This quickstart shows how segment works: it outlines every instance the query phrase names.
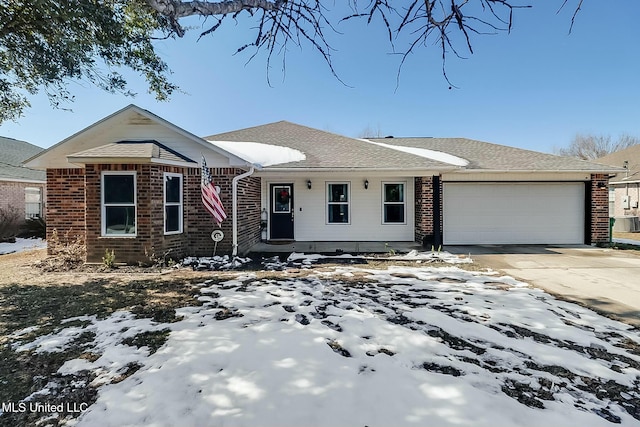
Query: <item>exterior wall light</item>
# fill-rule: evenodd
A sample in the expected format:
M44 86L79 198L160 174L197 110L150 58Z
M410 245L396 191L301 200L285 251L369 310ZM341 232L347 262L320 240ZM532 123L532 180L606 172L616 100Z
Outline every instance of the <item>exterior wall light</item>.
M369 181L366 179L365 178L364 184L364 188L367 189L368 189L369 185Z
M307 183L307 188L310 189L312 188L312 184L311 180L307 180L306 185Z

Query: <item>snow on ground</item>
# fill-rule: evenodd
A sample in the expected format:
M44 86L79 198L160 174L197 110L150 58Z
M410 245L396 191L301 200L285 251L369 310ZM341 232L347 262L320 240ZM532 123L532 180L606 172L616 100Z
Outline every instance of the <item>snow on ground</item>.
M0 255L12 253L25 251L26 250L47 248L46 241L40 238L29 239L21 238L16 238L16 243L5 243L7 242L0 243Z
M118 311L106 319L82 318L96 336L88 351L102 355L96 360L71 360L60 369L66 375L94 369L105 383L134 361L143 367L122 382L100 386L96 403L69 425L90 426L426 426L499 426L584 425L593 426L640 425L640 337L637 329L608 319L582 307L561 301L508 277L466 271L453 267L436 268L392 266L383 271L340 265L299 278L259 278L248 273L219 284L211 282L200 284L202 306L178 309L181 321L162 325ZM155 354L122 344L122 339L143 330L171 329L167 342ZM58 349L65 338L79 332L72 327L21 346L38 352Z

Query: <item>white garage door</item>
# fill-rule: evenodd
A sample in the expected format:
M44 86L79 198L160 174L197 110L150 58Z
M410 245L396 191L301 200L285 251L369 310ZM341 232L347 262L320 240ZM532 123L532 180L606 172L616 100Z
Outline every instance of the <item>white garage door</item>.
M443 194L443 239L445 244L584 244L585 199L584 183L472 183L444 183Z

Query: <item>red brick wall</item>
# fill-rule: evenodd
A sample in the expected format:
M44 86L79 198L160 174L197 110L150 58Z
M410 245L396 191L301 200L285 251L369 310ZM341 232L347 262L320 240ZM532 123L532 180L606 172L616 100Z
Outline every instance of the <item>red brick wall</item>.
M591 174L591 243L607 243L609 240L609 205L608 182L608 175L604 174Z
M415 241L421 243L423 239L426 235L433 235L433 196L432 177L415 177Z
M252 246L260 241L261 235L260 225L261 189L261 179L256 177L248 177L239 181L238 188L238 254L246 253Z
M185 227L188 237L189 255L200 256L209 256L213 254L215 245L210 236L213 230L219 229L213 218L206 210L201 200L200 183L200 169L195 168L189 170L187 187L195 191L190 191L188 199L185 195ZM243 253L260 240L260 178L248 177L238 181L238 235L239 253ZM221 229L224 233L224 239L217 244L216 255L231 254L233 241L232 230L232 181L234 177L243 173L242 169L228 168L212 168L211 172L215 185L220 187L220 197L228 218L223 222Z
M66 235L70 240L77 238L84 240L86 236L85 221L85 180L84 169L78 168L70 169L47 169L47 182L46 186L47 200L46 207L47 229L47 240L51 237L53 230L57 230L58 236L62 241Z
M189 169L177 167L145 164L146 165L86 165L87 182L87 262L100 262L106 250L115 250L116 262L137 263L135 262L150 263L154 257L180 259L188 253L188 239L186 233L188 221L186 203L191 190L186 186ZM137 202L136 209L136 237L102 237L101 210L101 171L136 171ZM183 174L184 216L184 224L183 233L164 235L164 212L163 189L165 172L178 173Z
M421 244L426 236L427 240L432 239L435 233L434 226L434 209L433 202L434 198L433 183L433 177L415 177L415 241ZM440 235L442 235L442 185L441 183L439 188L440 194Z

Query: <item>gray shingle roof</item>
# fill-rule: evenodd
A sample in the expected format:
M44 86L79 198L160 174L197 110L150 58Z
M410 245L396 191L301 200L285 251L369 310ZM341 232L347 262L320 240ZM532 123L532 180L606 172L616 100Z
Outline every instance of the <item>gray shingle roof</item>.
M184 162L196 162L156 141L149 141L121 141L104 145L72 154L68 156L71 159L91 159L118 158L157 159L161 161Z
M0 179L21 180L27 180L46 181L46 172L27 168L22 166L22 162L44 150L27 142L4 137L0 137Z
M277 168L345 168L451 170L460 169L451 164L427 158L377 145L361 140L347 137L284 121L209 136L204 138L208 140L250 142L256 142L293 148L303 152L307 160L276 165L264 169ZM559 156L463 138L367 138L371 142L403 147L420 148L449 154L466 160L470 163L463 169L470 170L513 171L550 171L609 172L617 168L568 157Z
M628 161L628 172L624 171L618 174L615 178L611 180L612 183L621 182L637 181L640 180L640 144L625 149L600 158L596 160L597 162L608 165L619 167L623 167L625 161Z
M311 128L285 121L273 123L230 132L212 135L203 139L214 141L256 142L292 148L300 151L305 154L306 160L280 164L264 168L266 169L281 168L309 169L318 168L342 169L340 168L389 169L450 170L455 167L449 164L378 146L365 141Z
M447 153L469 160L467 170L525 171L583 171L587 172L606 171L614 169L594 162L590 162L568 157L559 156L464 138L370 138L370 140L391 145L428 149Z

